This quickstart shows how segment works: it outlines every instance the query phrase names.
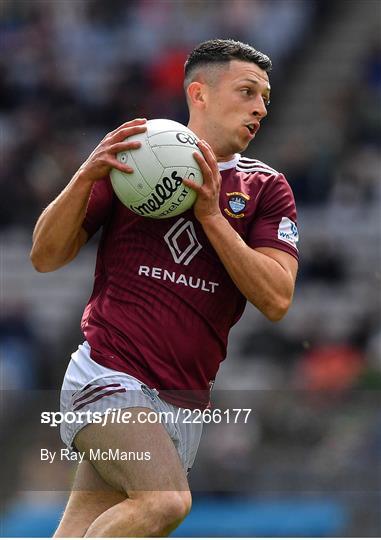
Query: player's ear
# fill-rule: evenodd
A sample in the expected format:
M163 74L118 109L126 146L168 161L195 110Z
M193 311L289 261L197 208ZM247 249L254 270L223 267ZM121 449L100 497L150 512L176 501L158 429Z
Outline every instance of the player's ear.
M187 89L188 103L192 106L199 108L205 107L206 101L206 97L205 86L202 82L195 81L190 83Z

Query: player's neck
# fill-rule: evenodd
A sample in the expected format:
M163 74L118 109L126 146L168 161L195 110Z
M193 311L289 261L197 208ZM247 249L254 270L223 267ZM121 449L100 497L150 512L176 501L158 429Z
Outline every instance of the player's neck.
M223 155L219 152L218 148L213 139L207 131L202 128L199 124L191 119L189 122L187 127L197 135L201 139L205 140L212 148L216 156L218 162L226 162L230 161L234 158L235 154L227 155Z

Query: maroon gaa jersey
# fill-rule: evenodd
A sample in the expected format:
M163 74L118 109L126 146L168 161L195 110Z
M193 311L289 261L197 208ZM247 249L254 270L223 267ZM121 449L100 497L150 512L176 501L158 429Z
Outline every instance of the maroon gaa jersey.
M94 289L82 317L82 330L91 347L91 358L101 365L130 374L158 391L163 399L182 407L206 407L209 401L209 390L214 380L221 361L225 358L229 331L242 315L246 300L230 278L191 209L179 216L161 220L138 216L117 200L108 177L95 183L91 193L83 226L90 236L103 226L96 262ZM251 248L272 247L298 257L296 245L298 238L295 203L291 189L284 176L262 162L236 155L232 161L219 164L222 177L220 204L222 214Z

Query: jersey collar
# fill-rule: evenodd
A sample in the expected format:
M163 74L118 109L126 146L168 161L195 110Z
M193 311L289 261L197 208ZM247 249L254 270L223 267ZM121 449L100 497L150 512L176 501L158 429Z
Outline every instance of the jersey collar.
M239 153L236 153L233 158L232 160L225 162L218 162L218 166L220 171L228 170L229 169L234 168L237 164L241 156Z

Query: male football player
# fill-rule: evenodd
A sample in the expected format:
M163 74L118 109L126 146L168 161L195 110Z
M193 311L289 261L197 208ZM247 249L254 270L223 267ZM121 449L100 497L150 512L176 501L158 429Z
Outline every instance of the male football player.
M112 167L128 174L133 170L116 159L117 152L139 148L133 136L146 131L144 118L125 123L107 135L80 167L62 193L44 210L35 227L31 257L36 270L43 272L53 271L74 259L90 237L101 228L93 292L82 317L82 329L86 340L72 356L63 384L61 396L62 412L100 412L106 422L62 424L61 434L65 443L88 457L78 467L76 481L55 537L109 537L164 536L176 528L189 512L192 502L186 475L193 463L201 435L201 423L183 421L195 409L205 409L220 362L225 358L229 329L241 318L247 299L271 321L277 321L285 315L291 303L297 271L297 230L294 198L285 177L267 164L240 155L255 137L266 114L270 98L270 59L250 46L236 41L215 39L202 43L193 50L185 63L185 91L190 114L189 127L200 139L198 145L203 155L193 154L203 173L204 184L200 187L188 178L183 183L198 192L194 208L179 216L162 220L148 219L132 213L114 196L108 173ZM148 412L172 412L176 421L145 423ZM128 421L111 422L110 410L128 412ZM116 459L122 450L132 459Z

